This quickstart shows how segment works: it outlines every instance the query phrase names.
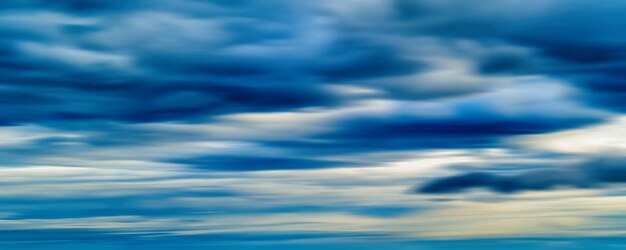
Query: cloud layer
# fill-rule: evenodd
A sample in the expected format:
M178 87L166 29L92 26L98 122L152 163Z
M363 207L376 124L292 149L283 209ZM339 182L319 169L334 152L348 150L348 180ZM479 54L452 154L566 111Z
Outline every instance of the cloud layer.
M437 194L438 193L445 193L462 192L472 188L485 188L496 192L507 193L535 190L548 190L558 188L567 188L571 187L580 188L590 188L613 183L622 183L626 182L626 168L624 159L620 157L610 157L606 158L594 159L570 166L563 166L556 168L552 168L528 171L514 175L506 176L489 173L483 173L477 172L435 180L417 189L417 192Z
M626 109L625 1L607 0L600 3L581 0L485 0L331 0L309 1L269 0L182 0L178 1L19 0L0 2L0 186L0 226L4 234L0 246L10 248L43 247L53 240L70 242L61 249L90 249L94 242L120 249L150 244L166 249L177 243L192 249L212 241L224 248L271 248L270 244L306 249L346 249L346 241L361 246L376 242L380 248L448 244L424 240L440 239L549 237L614 235L625 230L616 218L623 217L624 143L620 121ZM474 242L480 250L498 246ZM581 239L581 246L596 245Z

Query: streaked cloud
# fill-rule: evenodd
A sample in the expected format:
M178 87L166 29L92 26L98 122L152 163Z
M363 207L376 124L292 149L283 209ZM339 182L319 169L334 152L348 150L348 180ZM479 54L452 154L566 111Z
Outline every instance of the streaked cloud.
M520 1L418 0L329 0L313 1L265 0L187 0L175 1L22 0L0 2L0 205L0 249L133 249L137 247L200 249L209 245L219 249L375 249L434 248L498 249L519 247L524 249L609 248L621 245L623 205L625 167L623 161L626 88L624 82L624 31L626 3L615 0L596 2L577 0Z

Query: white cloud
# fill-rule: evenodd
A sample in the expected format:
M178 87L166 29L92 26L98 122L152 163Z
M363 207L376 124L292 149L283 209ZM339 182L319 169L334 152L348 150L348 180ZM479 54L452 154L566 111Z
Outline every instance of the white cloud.
M538 135L517 137L510 140L513 143L522 145L527 147L551 151L555 152L589 154L608 153L622 153L626 152L626 116L622 116L613 119L606 123L583 128Z

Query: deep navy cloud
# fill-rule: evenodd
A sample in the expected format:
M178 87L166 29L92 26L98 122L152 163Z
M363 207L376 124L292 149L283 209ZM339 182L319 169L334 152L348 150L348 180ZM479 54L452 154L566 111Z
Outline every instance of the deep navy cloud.
M432 181L416 189L417 192L435 194L462 192L472 188L485 188L496 192L507 193L536 190L548 190L563 187L586 188L591 188L613 183L622 183L626 182L626 167L623 157L606 157L608 158L593 159L574 165L561 166L557 168L552 168L527 171L519 174L509 175L503 175L483 172L483 173L478 172L443 178Z

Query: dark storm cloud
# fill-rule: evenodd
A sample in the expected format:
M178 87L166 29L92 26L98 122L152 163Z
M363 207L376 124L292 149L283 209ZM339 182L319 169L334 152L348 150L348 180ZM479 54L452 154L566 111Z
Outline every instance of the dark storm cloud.
M418 63L402 57L392 43L371 39L358 39L349 34L333 35L323 34L334 32L332 26L315 24L318 13L310 6L277 1L241 1L237 4L215 1L187 1L176 4L160 1L139 1L132 3L92 1L58 1L53 3L33 0L4 3L5 9L0 15L5 24L0 29L4 36L0 45L0 59L3 75L1 84L7 88L18 88L37 94L37 98L15 102L5 99L5 107L21 115L0 115L0 119L6 123L43 122L69 120L113 120L131 122L190 119L217 114L251 111L276 111L306 107L333 106L342 102L320 84L325 80L337 81L414 73ZM262 8L275 8L272 15L256 11ZM307 33L320 32L319 36Z
M277 111L308 107L332 107L346 102L323 88L323 84L419 74L430 70L418 55L407 53L407 48L424 46L409 39L428 36L443 40L465 39L480 43L494 41L530 48L537 54L525 54L518 51L501 51L468 60L477 60L477 72L484 74L542 74L561 78L553 71L593 66L622 61L624 37L619 29L622 18L618 18L625 5L618 2L602 3L550 1L531 11L518 12L519 3L493 1L482 6L469 1L386 1L379 10L349 2L306 4L283 1L183 1L176 3L165 1L108 2L80 0L50 2L33 0L3 3L0 51L0 62L3 74L2 85L9 89L18 87L37 96L18 101L6 98L5 107L21 115L0 114L3 123L44 122L59 120L109 120L136 122L169 120L192 121L196 118L218 114L252 111ZM592 104L621 111L620 94L589 90L593 93L582 97ZM414 98L469 94L487 89L457 92L417 88L420 94L409 94ZM405 99L408 93L381 81L367 86L388 91L392 99ZM619 79L619 73L601 71L598 76ZM13 95L15 91L2 89L0 95ZM257 11L268 8L276 10L270 13ZM421 82L407 82L403 84L419 86Z
M581 163L553 168L526 171L521 173L509 175L485 172L476 172L438 179L427 183L415 190L419 193L438 194L463 192L473 188L482 188L501 193L510 193L535 190L535 191L548 190L558 188L592 188L610 184L626 183L626 160L622 157L608 157L604 158L592 159Z

